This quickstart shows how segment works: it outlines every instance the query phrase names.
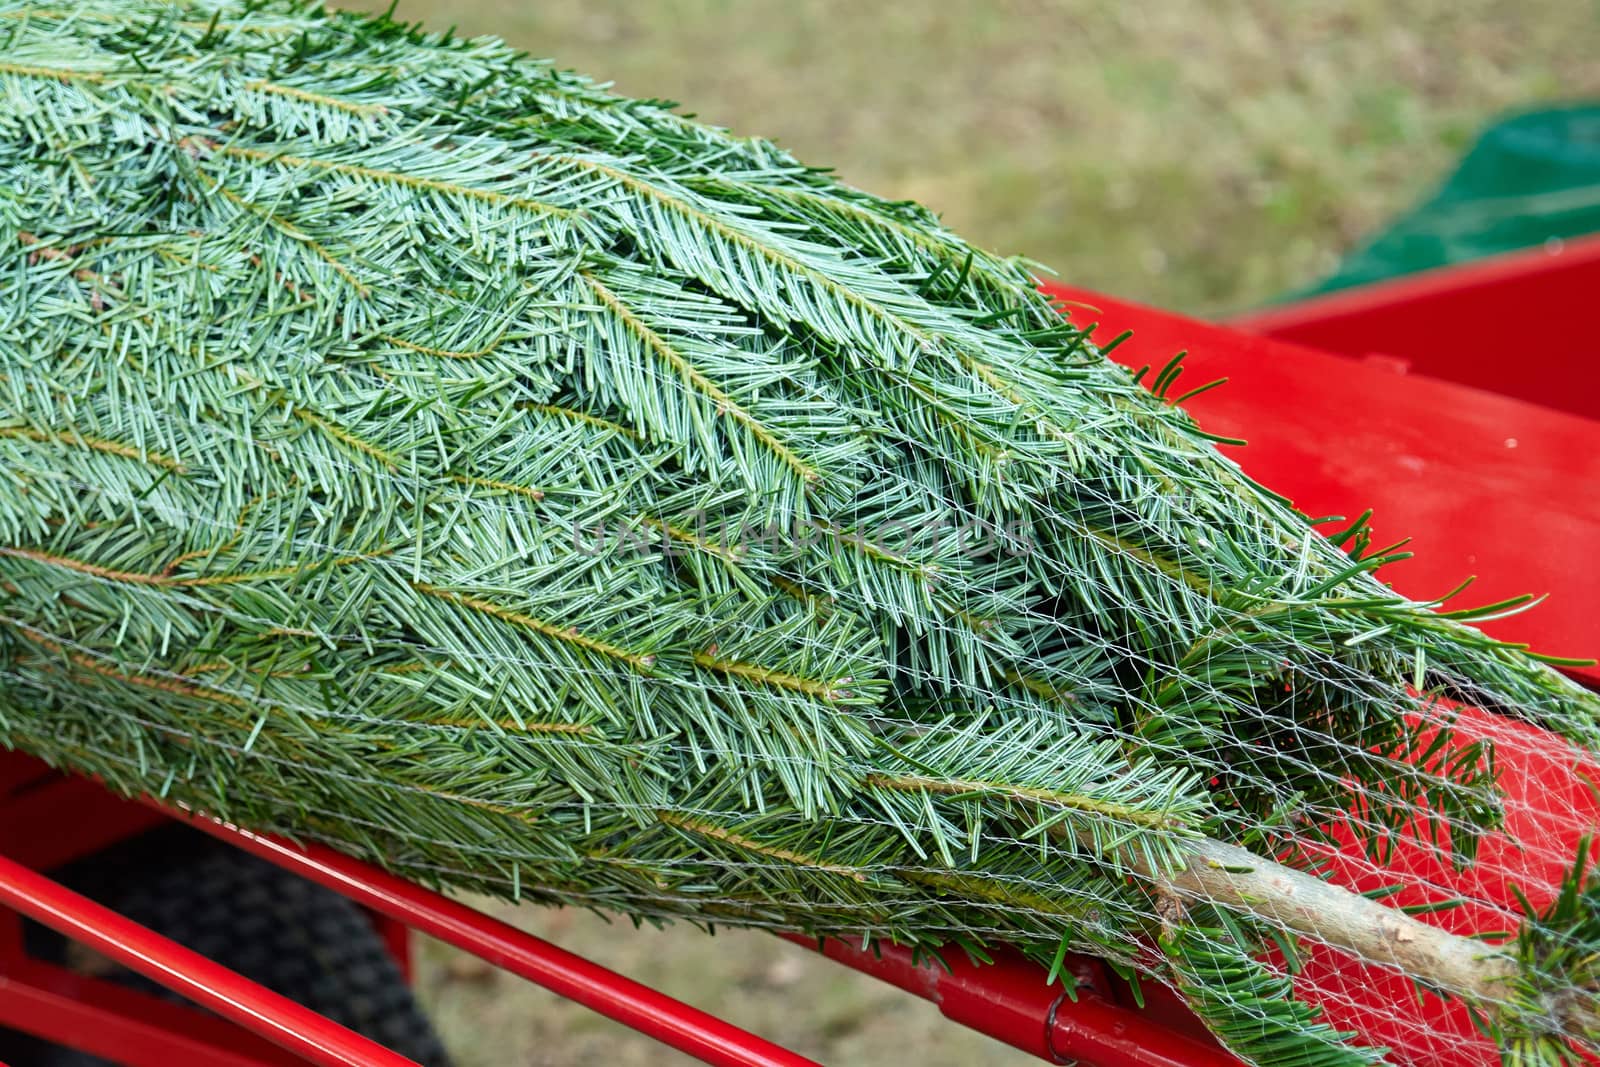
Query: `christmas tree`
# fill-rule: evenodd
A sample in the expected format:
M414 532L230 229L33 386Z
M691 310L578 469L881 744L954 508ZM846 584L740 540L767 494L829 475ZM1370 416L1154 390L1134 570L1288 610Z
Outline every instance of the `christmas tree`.
M236 6L100 0L52 11L3 0L0 30L0 743L257 828L328 842L429 883L652 918L757 925L923 946L1012 944L1053 970L1075 949L1174 987L1231 1048L1254 1063L1330 1067L1383 1060L1296 995L1291 964L1302 939L1331 947L1469 1004L1512 1064L1572 1062L1595 1043L1597 920L1585 846L1555 898L1528 906L1501 935L1466 939L1323 875L1329 848L1426 849L1465 869L1502 820L1491 742L1457 729L1464 704L1545 728L1583 760L1596 749L1599 702L1536 658L1469 625L1516 604L1467 609L1405 600L1372 574L1400 551L1374 546L1364 519L1320 528L1239 470L1181 408L1176 363L1144 381L1117 367L1037 289L1028 265L974 250L922 208L857 192L763 141L735 137L485 41L277 1Z

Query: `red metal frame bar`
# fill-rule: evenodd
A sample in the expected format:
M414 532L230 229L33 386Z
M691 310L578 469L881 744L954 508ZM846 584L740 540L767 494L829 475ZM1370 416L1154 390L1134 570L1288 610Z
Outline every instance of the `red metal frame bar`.
M370 909L364 909L391 957L395 962L405 982L409 985L414 981L414 963L412 942L409 928L399 921Z
M693 1007L444 896L322 846L297 844L246 830L204 816L189 815L190 825L340 893L353 901L454 946L710 1064L725 1067L815 1067L814 1062ZM145 802L176 816L183 815L153 801Z
M415 1067L413 1062L169 940L5 857L0 855L0 904L36 921L153 980L311 1062L328 1067ZM73 1031L68 1031L74 1045L94 1037ZM13 966L8 975L19 989L22 985Z
M302 1067L306 1061L223 1019L114 983L83 975L62 967L30 962L0 970L0 1025L47 1039L66 1037L80 1050L133 1067L170 1067L174 1064L205 1064L209 1067ZM0 919L16 919L15 913L6 913Z
M37 871L54 869L167 822L166 813L134 804L106 805L104 788L87 779L53 774L46 765L30 759L10 758L0 751L0 799L6 819L0 827L0 853ZM412 977L412 957L409 930L404 925L369 909L366 914L408 983ZM36 826L53 825L57 831L46 834L36 832Z
M936 1003L947 1018L1053 1063L1079 1064L1083 1067L1242 1067L1242 1061L1220 1048L1183 1004L1161 986L1145 987L1146 1007L1137 1009L1118 1002L1120 985L1100 961L1085 957L1070 957L1065 968L1079 983L1071 997L1060 984L1046 985L1042 969L1014 953L998 952L992 964L977 964L958 952L942 953L943 963L916 960L909 949L890 945L867 947L830 939L819 949L831 959ZM818 949L817 941L786 934L794 942Z
M40 865L65 863L109 843L108 835L84 827L117 827L121 836L174 817L335 890L385 919L390 938L412 926L703 1060L724 1067L815 1067L813 1062L657 991L382 870L317 846L307 849L148 801L142 804L121 800L89 780L54 776L32 759L0 753L0 777L24 784L13 797L0 798L0 1024L15 1022L28 1032L93 1051L109 1047L133 1067L158 1067L175 1062L214 1062L186 1055L190 1046L160 1043L161 1028L148 1025L123 997L105 1008L69 1005L64 996L96 992L81 982L64 995L59 988L76 975L26 958L8 906L214 1010L249 1030L278 1042L284 1033L300 1033L313 1043L289 1047L318 1064L385 1065L409 1062L357 1037L359 1055L340 1044L345 1030L27 869L19 858ZM174 1015L160 1016L168 1031L217 1043L219 1030L206 1035L198 1014ZM238 1063L275 1063L247 1043ZM90 1023L103 1030L100 1037L84 1037Z

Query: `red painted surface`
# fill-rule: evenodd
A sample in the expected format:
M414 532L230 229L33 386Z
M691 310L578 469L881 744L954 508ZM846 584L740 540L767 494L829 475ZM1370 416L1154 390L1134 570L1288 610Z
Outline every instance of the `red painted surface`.
M1070 308L1076 321L1099 320L1102 341L1130 328L1134 336L1114 351L1114 358L1128 366L1161 365L1185 349L1187 371L1172 395L1225 376L1230 382L1184 405L1208 431L1252 441L1246 448L1223 448L1257 480L1288 497L1309 515L1357 515L1371 506L1379 545L1410 535L1416 558L1386 568L1381 575L1403 593L1421 598L1441 596L1471 574L1482 576L1452 607L1495 602L1521 593L1552 594L1536 609L1481 627L1501 639L1531 643L1537 651L1581 657L1600 657L1600 565L1600 422L1414 373L1399 373L1392 364L1357 361L1251 335L1092 293L1052 286L1053 294L1093 305L1095 312ZM1600 684L1600 669L1574 672Z
M134 805L106 806L104 789L94 782L81 778L50 775L36 781L33 786L8 797L0 790L0 798L4 798L4 819L0 823L0 855L36 870L50 869L89 855L165 821L160 814ZM40 827L51 827L49 832L40 832Z
M405 924L391 917L369 909L364 909L408 985L414 981L414 964L411 931Z
M412 1062L353 1032L73 892L7 858L0 856L0 907L12 909L173 990L308 1061L326 1067L405 1067ZM64 1032L76 1042L88 1037L74 1028ZM8 976L19 972L17 961L9 961ZM17 983L24 997L28 987Z
M51 770L41 762L0 748L0 797L6 800L8 804L35 784L50 780L53 776Z
M1585 416L1600 416L1600 334L1592 327L1596 296L1600 292L1600 234L1424 272L1240 316L1230 326L1323 350L1359 357L1374 353L1401 359L1416 371Z
M133 1067L169 1067L201 1064L213 1067L303 1067L306 1061L222 1019L118 985L43 964L32 963L0 969L0 1024L43 1037L69 1035L78 1049Z

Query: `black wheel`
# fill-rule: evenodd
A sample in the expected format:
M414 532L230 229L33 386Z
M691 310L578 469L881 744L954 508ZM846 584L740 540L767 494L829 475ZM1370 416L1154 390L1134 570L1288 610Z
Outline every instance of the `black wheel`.
M61 882L132 919L428 1067L448 1067L448 1056L367 915L344 897L189 828L167 827L54 873ZM28 943L30 954L101 973L131 987L181 1000L148 980L97 959L87 959L52 932L30 924ZM99 1067L108 1061L0 1031L0 1062L15 1067Z

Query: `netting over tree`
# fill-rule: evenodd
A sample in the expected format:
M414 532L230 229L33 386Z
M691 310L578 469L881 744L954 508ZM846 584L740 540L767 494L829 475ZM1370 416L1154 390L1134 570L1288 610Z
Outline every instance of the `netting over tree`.
M1353 983L1399 979L1423 999L1393 1058L1428 1055L1438 997L1464 1000L1513 1063L1572 1061L1596 1039L1596 893L1576 834L1530 868L1505 829L1572 823L1566 790L1507 795L1496 784L1496 746L1525 746L1569 778L1596 750L1600 703L1535 658L1469 626L1519 603L1468 609L1402 599L1371 574L1400 550L1372 545L1364 520L1315 524L1242 474L1181 409L1176 364L1141 379L1113 365L1035 287L1027 265L975 251L919 207L852 191L763 141L733 137L482 40L456 41L395 22L278 3L216 8L126 0L47 9L0 2L0 742L251 826L328 842L426 882L641 916L774 927L923 946L1012 944L1053 970L1075 949L1174 987L1236 1052L1260 1064L1365 1065L1386 1055L1333 1025ZM1314 988L1292 976L1305 952L1342 958ZM1506 881L1526 892L1525 907L1502 907Z

